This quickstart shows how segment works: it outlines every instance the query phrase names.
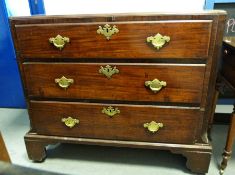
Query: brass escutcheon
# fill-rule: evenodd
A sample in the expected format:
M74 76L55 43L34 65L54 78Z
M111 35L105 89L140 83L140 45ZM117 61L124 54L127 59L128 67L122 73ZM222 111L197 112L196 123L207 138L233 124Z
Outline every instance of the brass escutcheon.
M69 79L64 76L60 77L62 78L57 78L55 79L55 83L59 83L57 84L62 88L66 90L73 82L74 84L74 80L73 79Z
M110 65L106 65L105 67L101 66L99 70L99 74L100 73L104 75L109 79L113 76L112 75L119 73L119 71L116 67L116 66L112 68Z
M119 32L118 28L114 25L112 28L109 24L105 24L104 27L99 26L97 32L99 34L101 34L105 36L107 40L110 40L112 35Z
M168 36L162 36L162 35L158 33L159 34L157 34L154 36L147 37L147 42L151 42L151 44L155 47L153 48L157 48L157 50L158 50L164 46L165 44L166 43L170 41L170 37Z
M158 123L154 121L149 122L151 123L145 123L143 124L144 128L147 128L149 132L155 133L156 132L165 125L162 124L164 123Z
M109 116L109 117L113 117L115 115L120 113L120 110L117 108L114 109L112 106L110 106L106 108L105 107L102 109L102 113L103 113Z
M145 86L149 87L150 90L155 93L159 91L168 84L164 81L160 81L157 79L155 79L151 81L145 81Z
M60 120L64 123L65 123L66 126L70 128L72 128L77 124L79 124L79 120L77 119L71 118L73 117L69 117L67 118L63 118Z
M70 39L67 37L62 37L61 35L57 35L56 37L49 38L49 42L53 44L54 46L60 50L62 50L64 48L65 44L70 42Z

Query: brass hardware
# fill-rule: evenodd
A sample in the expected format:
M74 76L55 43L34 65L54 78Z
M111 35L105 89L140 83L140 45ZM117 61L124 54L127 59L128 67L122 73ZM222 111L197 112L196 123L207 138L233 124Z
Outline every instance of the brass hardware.
M60 50L62 50L64 48L65 44L70 42L70 39L67 37L62 37L61 35L57 35L56 37L49 38L49 42L52 43L53 43L54 46Z
M158 49L156 50L158 50L164 46L166 42L169 42L170 41L170 37L168 36L162 36L162 35L158 33L159 34L157 34L154 36L147 37L147 42L151 42L154 47Z
M107 40L111 39L111 36L114 34L119 32L118 28L114 25L112 28L109 24L105 24L104 27L99 26L98 30L97 31L98 34L101 34L105 36Z
M145 128L149 129L147 130L153 133L157 132L158 130L164 126L163 123L158 123L154 121L149 122L151 123L145 123L143 124L144 128Z
M55 83L59 83L58 84L61 88L66 89L70 86L70 84L74 83L74 80L73 79L69 79L63 76L60 78L55 79Z
M70 128L72 128L77 124L79 124L79 120L77 119L71 118L73 117L69 117L67 118L63 118L60 120L64 123L65 123L66 126Z
M104 75L109 79L113 76L112 75L119 73L119 71L116 67L116 65L113 69L110 65L107 65L104 67L101 66L99 70L99 74L100 73Z
M102 109L102 113L103 113L109 116L109 117L113 117L115 115L120 113L120 110L117 108L114 109L112 106L110 106L106 108L105 107Z
M160 81L157 79L152 80L154 81L145 81L145 86L149 87L149 89L155 93L159 91L168 84L164 81Z

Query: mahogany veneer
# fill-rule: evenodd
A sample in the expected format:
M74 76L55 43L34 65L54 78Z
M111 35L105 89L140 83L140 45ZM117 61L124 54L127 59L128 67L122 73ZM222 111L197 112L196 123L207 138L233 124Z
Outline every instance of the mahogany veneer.
M143 141L174 143L193 143L195 140L195 134L197 131L198 125L198 121L201 120L202 114L197 108L189 108L191 109L173 107L169 109L168 107L140 105L123 105L117 104L111 105L120 109L120 113L112 117L107 116L101 112L104 107L110 106L106 104L87 103L61 102L46 101L42 102L35 101L31 101L29 107L31 118L33 131L39 134L50 135L80 137L91 138L114 139L120 140ZM158 131L157 137L154 133L146 132L146 128L143 127L143 124L153 120L164 123L164 127ZM65 125L61 122L61 118L66 116L79 117L79 126L72 129L63 127ZM178 131L176 132L170 132L172 131Z
M208 53L212 22L211 20L186 20L179 23L170 20L168 21L140 21L130 22L126 21L114 22L108 22L108 24L118 26L119 32L118 34L114 34L108 42L106 40L103 36L98 35L96 31L98 26L102 26L106 24L106 22L82 23L63 23L57 22L54 24L38 24L16 25L15 27L17 40L18 40L22 57L39 58L50 58L54 57L65 58L72 58L76 59L81 58L126 58L130 59L137 58L177 58L200 58L207 57ZM163 35L170 35L172 41L170 45L165 49L158 53L145 42L147 36L151 36L156 34L155 30ZM60 52L51 45L46 42L50 37L58 35L58 34L70 37L71 43Z
M171 152L184 155L187 159L187 167L194 172L201 173L207 173L212 150L207 138L208 121L211 113L212 99L214 95L215 77L217 70L218 56L222 41L223 28L226 14L222 11L207 12L190 14L163 14L153 13L131 14L84 15L64 16L49 16L17 17L11 18L11 27L28 106L31 125L31 130L24 137L29 158L35 161L42 161L46 156L45 145L59 143L72 143L126 147L170 150ZM97 29L105 24L116 25L119 31L108 40L102 35L97 33ZM166 44L161 48L156 48L146 39L159 33L167 37L159 38L167 40ZM69 41L63 49L59 49L49 42L49 38L58 36L69 37ZM110 79L100 73L100 68L107 65L118 68L116 73ZM64 89L58 86L58 79L63 76L70 79L70 86ZM161 82L162 89L160 90L156 87L150 90L148 82L158 78ZM109 117L102 109L110 106L118 109L116 115ZM75 119L73 125L64 123L67 116ZM159 129L148 127L150 123L158 125Z
M170 64L145 64L113 63L54 63L27 63L29 62L23 64L23 69L26 80L25 85L29 97L35 97L64 98L77 99L93 99L114 100L137 101L171 102L192 103L200 103L202 94L203 83L203 79L205 72L205 64L190 65ZM166 88L156 95L145 86L145 81L152 80L157 76L159 80L163 80L167 82L167 88ZM66 90L59 88L53 79L62 77L60 76L63 75L68 78L72 78L75 82ZM119 69L119 73L114 75L109 79L99 73L100 66L106 67L107 64L111 66L115 66Z

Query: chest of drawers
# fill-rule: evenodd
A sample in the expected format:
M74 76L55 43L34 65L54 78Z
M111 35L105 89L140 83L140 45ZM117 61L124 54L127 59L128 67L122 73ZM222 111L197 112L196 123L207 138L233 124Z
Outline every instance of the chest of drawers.
M42 161L46 155L45 147L49 144L60 143L73 143L112 146L169 150L174 153L183 154L187 159L187 167L195 172L203 173L207 172L211 154L211 146L207 139L207 131L211 102L214 92L212 88L215 84L218 58L222 37L225 13L220 11L207 12L191 14L157 14L152 13L132 14L87 15L65 16L50 16L16 17L11 19L11 28L29 111L31 129L24 137L29 158L35 161Z

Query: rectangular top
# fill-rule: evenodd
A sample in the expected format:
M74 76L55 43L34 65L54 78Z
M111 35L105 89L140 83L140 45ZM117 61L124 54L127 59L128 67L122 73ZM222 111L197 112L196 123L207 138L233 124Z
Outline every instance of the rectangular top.
M181 59L206 59L212 54L210 44L211 40L216 32L218 23L225 21L226 12L222 11L206 11L198 13L133 13L111 14L81 15L47 16L17 17L11 18L11 25L15 43L16 51L20 54L20 58L41 59L53 58L76 59L95 59L93 58L106 59L112 58L119 59L155 59L159 58L170 59L174 58ZM106 25L115 28L118 32L111 34L108 39L103 36L107 29ZM64 43L59 50L57 45L60 39L56 37L68 38L68 42ZM159 37L168 38L167 41L158 41Z
M126 19L126 17L130 17L127 19L130 21L154 20L159 20L162 18L167 21L167 18L171 18L174 17L174 19L192 19L199 18L202 16L221 15L227 15L226 11L220 10L206 10L204 11L200 11L191 13L187 12L158 13L156 12L135 13L122 13L102 14L88 14L68 15L41 15L29 16L15 17L11 17L9 18L10 20L15 22L15 24L21 24L25 23L26 18L27 20L27 24L34 24L38 22L42 19L47 19L49 23L53 21L53 22L61 22L65 21L69 18L69 22L86 22L86 18L88 22L92 22L94 18L99 19L100 22L105 21L122 21ZM56 21L55 20L56 17Z

